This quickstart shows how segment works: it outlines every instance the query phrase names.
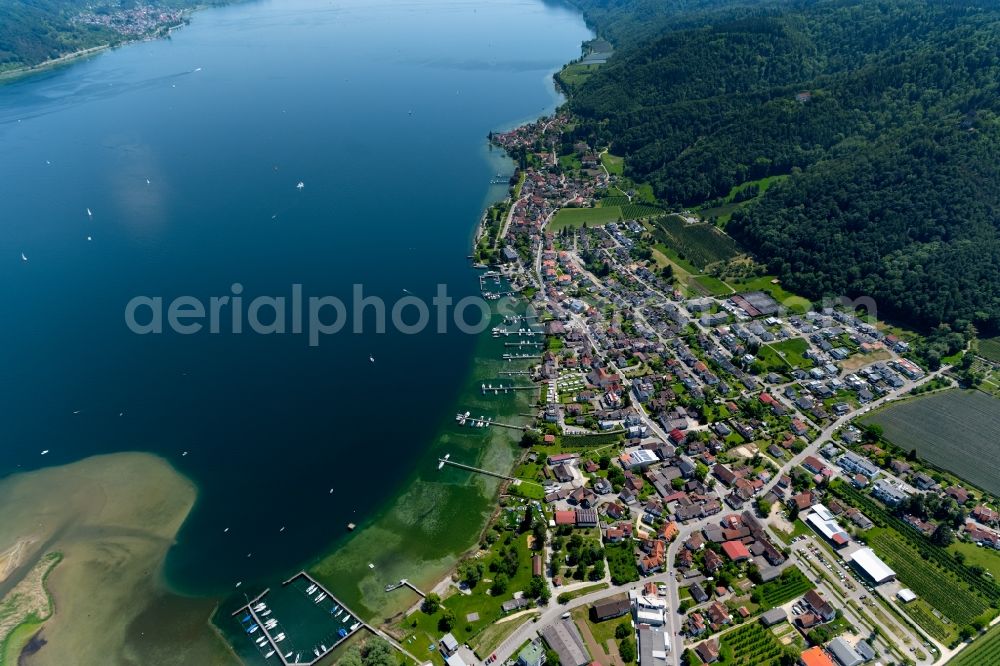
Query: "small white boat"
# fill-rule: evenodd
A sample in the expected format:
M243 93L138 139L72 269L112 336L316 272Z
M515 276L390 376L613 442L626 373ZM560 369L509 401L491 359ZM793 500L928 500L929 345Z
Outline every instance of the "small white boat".
M227 527L223 529L224 533L227 533L228 532L230 528L228 527Z
M316 603L320 603L321 602L325 599L327 595L324 593L320 593L316 598L314 602Z
M92 212L90 208L86 208L86 212L88 216L88 217L92 217Z
M360 622L356 622L350 627L350 631L355 631L359 628L361 624Z
M374 563L369 563L368 565L369 569L374 569L375 567Z
M27 262L29 260L23 252L21 254L21 258L23 262Z
M202 68L200 67L198 67L194 69L194 72L198 72L202 71Z
M317 588L316 584L312 584L306 588L306 590L307 594L311 595Z
M238 588L242 585L242 581L240 581L236 583L235 587Z
M369 358L370 362L373 363L375 362L375 359L373 355L370 355Z
M296 185L297 189L301 190L304 189L305 186L303 181L301 181Z
M146 183L147 185L151 184L150 179L148 178L146 178Z
M265 653L265 658L269 658L275 654L275 652L274 650L270 650L266 655Z
M284 659L287 660L291 657L292 653L292 651L289 651L288 653L284 655Z
M42 450L40 455L45 455L49 453L49 451L47 448L46 450Z

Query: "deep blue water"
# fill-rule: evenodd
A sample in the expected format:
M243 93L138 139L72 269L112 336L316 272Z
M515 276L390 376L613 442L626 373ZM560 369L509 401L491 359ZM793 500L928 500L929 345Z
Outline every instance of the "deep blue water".
M479 291L465 255L494 172L511 167L486 147L485 133L549 111L558 101L549 76L590 36L578 13L538 0L388 2L264 1L199 12L170 39L132 45L0 88L0 475L106 452L141 449L164 454L199 485L199 501L168 561L168 576L180 589L207 593L231 588L233 578L259 579L307 560L332 542L334 531L316 528L363 521L398 492L455 399L471 365L476 339L461 333L411 335L338 334L310 348L304 335L133 335L124 324L124 305L135 296L225 296L239 282L245 298L288 295L295 282L309 295L349 297L353 283L392 302L409 292L429 298L441 282L456 299Z

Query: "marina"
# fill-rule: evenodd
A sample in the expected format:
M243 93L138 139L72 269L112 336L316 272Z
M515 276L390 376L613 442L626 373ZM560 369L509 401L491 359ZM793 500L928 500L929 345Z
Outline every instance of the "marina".
M273 590L268 588L231 614L264 662L286 666L311 666L322 659L361 628L370 628L328 590L305 572L301 572L282 583L281 587Z
M538 387L533 385L529 386L523 386L505 385L501 384L497 385L483 383L481 387L481 391L484 396L490 393L497 395L501 393L507 393L513 391L538 390Z

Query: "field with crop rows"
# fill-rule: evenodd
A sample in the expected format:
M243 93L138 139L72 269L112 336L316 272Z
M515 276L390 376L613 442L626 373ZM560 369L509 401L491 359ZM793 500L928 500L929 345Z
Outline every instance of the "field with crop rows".
M972 645L961 652L949 662L950 666L981 666L993 664L1000 664L1000 624L992 628L986 635L974 641Z
M655 238L674 250L698 269L703 270L707 265L732 258L738 254L738 249L734 240L720 231L712 225L706 223L690 224L678 215L669 215L660 217L653 221Z
M779 606L804 594L816 586L795 566L791 566L777 579L759 586L758 590L764 607L769 608Z
M780 641L769 631L756 622L744 625L725 634L720 641L720 660L716 663L728 666L777 666L783 651Z
M964 391L956 389L896 403L862 419L866 423L877 423L883 427L885 438L907 451L916 449L920 457L969 481L990 492L1000 494L1000 399L978 391Z

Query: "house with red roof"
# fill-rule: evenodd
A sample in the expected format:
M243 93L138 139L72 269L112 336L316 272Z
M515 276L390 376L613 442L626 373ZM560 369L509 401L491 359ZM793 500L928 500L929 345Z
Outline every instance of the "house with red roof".
M749 560L752 556L746 546L740 541L733 541L728 541L722 544L722 549L725 555L733 562L740 562Z

